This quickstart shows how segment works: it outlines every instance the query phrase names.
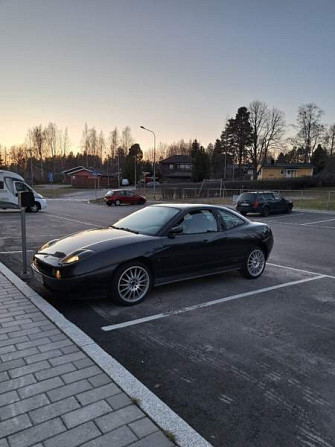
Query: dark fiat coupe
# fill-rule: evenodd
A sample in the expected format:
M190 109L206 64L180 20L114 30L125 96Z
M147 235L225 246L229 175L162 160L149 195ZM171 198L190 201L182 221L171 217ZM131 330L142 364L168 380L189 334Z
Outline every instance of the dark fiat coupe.
M218 206L183 204L162 204L149 206L122 219L110 227L85 231L45 243L34 256L32 266L35 273L47 288L62 291L68 291L81 286L104 285L112 298L116 303L129 306L141 302L149 292L152 286L187 279L204 276L230 270L239 270L244 277L254 279L262 274L273 245L273 238L271 230L267 224L253 223L232 210Z

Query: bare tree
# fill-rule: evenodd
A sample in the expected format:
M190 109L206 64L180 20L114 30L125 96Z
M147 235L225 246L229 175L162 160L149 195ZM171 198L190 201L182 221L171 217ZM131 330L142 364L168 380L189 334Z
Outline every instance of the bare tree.
M97 146L97 155L100 159L101 163L99 164L102 164L104 154L105 154L106 147L106 143L103 131L101 130L98 137Z
M85 123L84 129L82 135L81 145L83 149L84 153L84 157L86 158L86 166L87 168L89 163L88 160L90 150L89 131L87 123Z
M58 137L57 136L58 132L56 124L50 122L46 128L44 130L44 136L47 147L49 152L52 159L53 167L53 172L55 175L55 158L57 154L57 141Z
M327 139L328 139L327 143L329 151L330 156L333 156L335 149L335 124L332 124L329 128L327 134Z
M176 155L190 155L192 146L192 141L186 142L182 139L169 145L167 151L167 156L170 157Z
M257 179L259 165L266 160L270 150L280 143L285 131L285 126L286 128L284 113L276 108L269 110L266 104L257 100L249 105L250 116L249 120L253 130L252 135L252 142L250 152L250 156L253 166L253 175L254 179Z
M125 156L126 155L128 154L128 150L133 143L134 142L133 138L131 134L131 130L129 126L127 126L123 129L121 139L121 146Z
M307 163L324 134L325 130L325 126L321 123L321 119L324 114L324 111L313 103L311 103L300 106L298 110L297 123L296 127L298 131L296 137L296 141L297 145L303 147L305 152L304 162Z
M117 149L119 145L119 139L120 141L118 130L116 126L112 132L111 130L108 140L109 152L109 156L114 160L117 154Z
M31 136L33 144L34 150L40 162L40 175L42 179L43 177L43 160L45 156L45 134L42 129L41 125L37 126L35 126L31 131Z

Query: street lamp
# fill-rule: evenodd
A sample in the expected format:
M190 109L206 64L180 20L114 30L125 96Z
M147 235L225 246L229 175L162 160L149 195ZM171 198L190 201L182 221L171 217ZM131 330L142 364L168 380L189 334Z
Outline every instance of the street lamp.
M153 165L153 184L154 200L157 200L155 199L156 181L156 177L155 173L156 169L155 163L156 149L156 137L155 133L151 130L143 126L140 126L141 129L148 131L152 133L154 137L154 142Z

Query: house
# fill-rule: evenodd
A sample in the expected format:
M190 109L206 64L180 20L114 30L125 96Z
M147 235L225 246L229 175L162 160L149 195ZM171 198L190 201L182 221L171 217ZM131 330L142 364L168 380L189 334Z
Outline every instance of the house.
M163 160L159 162L160 171L160 175L163 181L172 182L178 182L191 181L192 175L192 158L188 155L175 155Z
M78 166L61 172L63 176L63 183L71 184L74 187L99 188L110 188L108 187L116 188L118 185L118 181L117 174L107 174L97 170L93 169L86 168L82 166Z
M299 164L277 163L265 163L260 167L258 176L256 180L288 179L306 177L313 177L313 165L309 164Z

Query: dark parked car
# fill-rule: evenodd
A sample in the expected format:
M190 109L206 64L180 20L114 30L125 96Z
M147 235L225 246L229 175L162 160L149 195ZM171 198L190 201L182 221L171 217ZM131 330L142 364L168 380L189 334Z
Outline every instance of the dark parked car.
M293 201L286 199L279 194L274 192L245 192L240 195L237 201L236 210L240 212L244 216L248 213L258 213L265 217L267 217L271 213L291 213L293 206Z
M114 302L124 305L132 305L141 302L153 286L175 281L204 276L230 270L240 270L243 276L254 279L262 274L273 245L273 238L271 230L268 225L261 223L253 223L232 210L218 206L177 204L165 204L146 207L120 220L110 227L85 231L57 240L53 240L42 246L34 256L32 266L35 273L47 288L66 291L81 286L104 284Z
M113 204L117 206L121 205L122 204L144 204L146 201L146 197L139 195L132 191L128 190L127 190L115 189L117 190L112 190L108 191L104 198L105 201L107 205L111 206Z

